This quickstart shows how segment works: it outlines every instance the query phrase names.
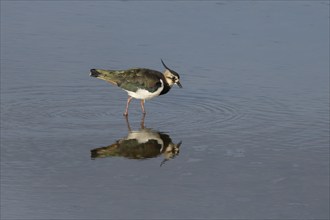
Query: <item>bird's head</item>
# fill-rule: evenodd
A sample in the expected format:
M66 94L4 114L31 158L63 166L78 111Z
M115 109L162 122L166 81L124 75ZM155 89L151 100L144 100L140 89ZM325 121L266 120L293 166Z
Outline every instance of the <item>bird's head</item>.
M175 84L179 86L181 89L182 87L182 86L180 82L180 77L178 73L173 70L172 70L165 65L162 59L161 61L162 63L165 68L164 76L166 81L171 87Z

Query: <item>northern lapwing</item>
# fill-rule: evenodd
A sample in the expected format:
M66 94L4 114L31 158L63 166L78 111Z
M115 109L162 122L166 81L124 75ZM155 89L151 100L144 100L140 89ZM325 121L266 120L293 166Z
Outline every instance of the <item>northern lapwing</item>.
M115 70L93 69L90 70L90 76L98 78L104 80L113 84L123 89L128 93L128 97L125 111L124 116L128 116L128 108L132 98L141 99L141 106L143 114L147 113L146 112L144 106L144 102L157 96L166 94L172 87L175 84L182 88L180 81L180 77L178 73L173 70L169 69L164 63L162 59L161 61L165 69L164 73L155 70L143 68L133 68L125 70Z

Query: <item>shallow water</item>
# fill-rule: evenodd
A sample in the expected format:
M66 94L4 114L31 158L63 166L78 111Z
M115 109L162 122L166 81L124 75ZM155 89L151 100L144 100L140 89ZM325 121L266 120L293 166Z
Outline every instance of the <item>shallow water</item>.
M1 1L1 218L6 219L96 219L100 218L113 219L198 218L267 219L329 219L329 3L325 1L262 2L258 1L163 2L99 1L67 2ZM122 69L132 67L146 67L161 70L160 57L171 68L180 73L183 89L175 87L166 95L146 102L147 115L144 120L144 126L153 130L154 134L165 133L175 145L182 141L178 154L164 163L165 154L154 154L148 159L129 158L123 154L101 158L91 158L91 150L111 145L131 134L122 114L126 103L126 93L98 79L88 77L90 68ZM132 101L128 121L131 131L141 131L142 116L138 101Z

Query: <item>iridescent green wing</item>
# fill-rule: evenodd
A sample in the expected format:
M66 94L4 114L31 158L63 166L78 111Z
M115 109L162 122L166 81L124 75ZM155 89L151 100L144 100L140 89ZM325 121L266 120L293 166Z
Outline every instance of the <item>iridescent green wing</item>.
M163 74L157 71L148 69L140 68L133 68L135 69L130 69L123 71L118 71L118 73L114 74L115 81L116 81L118 86L126 90L135 92L139 89L144 89L150 91L148 92L153 92L157 90L161 85L160 79L163 79Z

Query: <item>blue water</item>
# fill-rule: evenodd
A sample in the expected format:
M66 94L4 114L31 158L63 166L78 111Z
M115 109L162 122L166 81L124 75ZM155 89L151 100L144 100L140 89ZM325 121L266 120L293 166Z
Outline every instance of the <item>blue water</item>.
M158 2L110 1L1 1L1 219L243 219L329 219L329 1L162 1ZM182 141L179 154L163 163L165 155L161 153L149 159L129 159L123 155L91 159L91 150L111 145L131 135L123 114L127 96L125 92L103 81L89 77L89 68L120 69L144 67L163 71L160 58L171 68L180 74L183 88L173 87L168 94L146 102L147 113L143 124L154 132L167 134L175 145ZM140 132L142 118L139 101L133 100L128 121L132 131Z

